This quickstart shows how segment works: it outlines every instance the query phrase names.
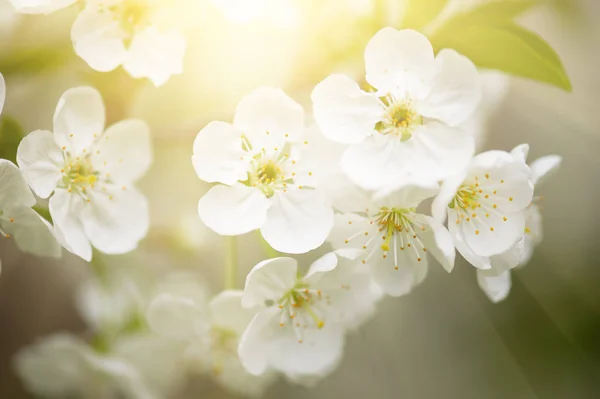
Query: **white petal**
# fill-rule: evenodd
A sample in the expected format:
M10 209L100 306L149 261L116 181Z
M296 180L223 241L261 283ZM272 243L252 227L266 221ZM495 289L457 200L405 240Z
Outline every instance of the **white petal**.
M9 0L13 5L18 12L24 14L48 14L55 11L66 7L72 4L78 0Z
M338 264L338 258L335 252L329 252L321 257L311 264L309 269L304 278L305 280L310 278L318 274L326 273L331 271L335 269Z
M3 107L5 102L6 94L6 88L5 81L2 74L0 72L0 114L2 114Z
M375 201L382 204L400 209L416 208L420 204L427 199L432 198L438 193L439 187L437 183L435 183L428 185L421 185L411 184L407 185L403 184L398 188L396 188L392 185L376 192L374 196Z
M0 209L19 206L28 207L35 205L36 201L20 171L12 162L4 159L0 159Z
M210 189L199 201L198 208L200 219L212 230L221 235L241 235L261 227L265 224L267 212L272 203L260 190L237 183L232 186L217 185Z
M92 69L102 72L107 72L113 70L123 63L127 54L123 39L126 35L119 25L119 21L115 19L113 13L101 10L97 5L93 4L85 8L77 17L73 24L71 31L71 38L73 42L75 51Z
M244 291L242 298L242 306L245 308L252 308L256 306L264 306L266 300L277 301L294 286L297 278L297 261L291 258L282 257L270 259L260 262L251 270L247 276Z
M478 269L487 270L492 268L490 258L485 256L478 255L468 246L462 233L456 226L457 226L455 222L457 215L456 211L450 209L448 213L448 227L453 239L453 242L458 252L471 264Z
M106 185L106 190L93 190L89 192L90 202L85 204L81 218L85 232L94 247L107 254L120 254L129 252L136 248L139 241L146 236L149 226L149 217L148 200L134 186L120 187Z
M363 241L357 240L350 240L350 238L355 236L364 232L370 232L373 228L368 219L362 216L351 213L346 214L334 214L334 225L329 236L328 236L327 241L337 250L349 248L362 248L363 244Z
M427 249L444 268L447 272L451 272L454 266L455 256L455 249L452 238L448 230L439 222L435 219L431 217L423 215L417 215L414 220L427 227L426 230L418 233L420 238Z
M179 31L174 30L163 32L153 25L146 29L135 34L129 47L129 51L125 58L123 65L124 69L134 78L141 78L148 77L157 87L166 83L170 77L183 72L183 59L185 54L186 44L185 38Z
M438 123L433 122L418 128L415 132L411 140L414 141L414 150L416 154L411 154L416 157L415 163L420 162L420 165L413 165L421 170L414 173L416 181L441 180L459 173L466 168L474 155L475 147L473 138L469 136L466 132L458 128L451 128Z
M301 106L281 90L267 87L257 89L242 99L237 107L234 120L234 126L248 138L255 151L264 148L269 150L275 147L282 148L287 133L287 140L298 141L304 129L304 111Z
M526 163L528 154L529 152L529 144L523 144L516 146L512 151L511 149L511 154L515 159L516 160L520 162Z
M356 82L344 75L331 75L316 86L311 95L313 106L314 117L322 132L328 139L345 144L355 144L361 142L366 137L374 133L376 123L381 120L382 108L380 102L375 96L362 91Z
M559 168L562 161L561 157L557 155L550 155L538 159L533 162L530 166L533 174L533 181L535 186L544 182L547 177L551 176Z
M243 181L247 179L248 162L241 158L246 154L242 147L241 133L231 125L224 122L215 121L210 123L199 132L194 141L193 150L192 162L199 178L209 183L218 182L229 185L233 185L236 181Z
M203 309L192 300L184 297L165 294L161 294L151 301L146 312L146 318L152 331L163 337L178 339L192 339L200 336L208 331L210 326L205 313Z
M95 145L92 154L92 163L96 170L100 171L105 174L110 174L111 181L129 183L136 181L143 176L151 165L152 159L151 139L148 125L142 120L131 119L119 122L109 127Z
M39 256L59 257L61 254L61 247L52 233L51 226L34 211L30 208L21 206L14 208L3 207L3 218L12 218L14 222L5 221L0 221L0 226L4 232L14 238L20 250L26 252Z
M447 215L448 206L456 194L466 177L466 171L463 171L455 175L449 177L444 180L437 195L432 204L432 215L439 223L445 223Z
M420 115L438 120L451 126L456 126L465 121L472 115L479 104L482 94L481 80L474 64L467 58L452 50L444 49L438 53L435 61L437 72L432 83L432 90L425 99L417 103L417 111Z
M330 205L316 190L309 190L300 189L296 190L290 190L286 193L276 193L273 198L273 205L267 212L267 218L265 224L261 228L261 232L266 241L277 251L296 254L307 252L320 246L325 241L333 226L333 211Z
M89 262L92 257L92 250L91 245L84 231L80 218L84 205L83 199L75 193L70 193L65 189L57 189L49 202L49 209L54 225L56 237L67 250L79 256Z
M429 82L435 70L435 65L433 49L428 39L418 32L411 30L404 30L398 31L392 28L388 27L377 32L367 45L365 52L366 81L383 93L393 93L399 98L404 98L408 95L419 98L423 97L430 91Z
M508 250L520 240L524 236L525 220L523 212L518 212L504 216L497 213L491 214L487 217L480 216L476 218L472 218L470 223L463 220L458 227L462 229L467 245L477 254L483 256L490 256L499 254ZM453 221L448 222L453 224Z
M511 286L511 271L506 271L499 276L489 275L480 270L477 270L477 280L480 287L492 302L497 303L505 299L509 294Z
M396 297L406 295L426 277L428 267L426 259L418 262L412 251L405 250L403 251L398 251L398 269L395 268L393 256L389 256L385 259L379 258L369 261L371 268L371 274L374 280L383 290L386 294Z
M58 103L54 116L54 137L57 144L61 147L66 147L66 150L72 154L78 155L82 153L84 149L90 150L96 137L100 137L104 130L105 116L105 110L101 95L96 89L89 87L77 87L66 91L61 97Z
M51 132L38 130L31 133L24 137L20 143L17 152L17 162L26 180L38 196L42 198L48 198L55 188L62 177L61 169L64 165L63 155L61 150L55 142L54 137Z
M241 336L250 322L257 312L255 310L242 307L241 303L244 291L225 290L220 293L211 300L209 305L211 321L212 325L234 332Z
M272 343L270 340L275 333L274 326L279 327L278 321L275 320L279 313L277 307L272 307L258 313L253 319L241 337L238 348L238 355L243 366L249 373L257 376L263 374L269 366L269 349Z
M519 265L525 251L525 238L523 238L513 246L513 247L501 254L492 256L490 259L491 260L492 270L485 272L489 275L494 274L499 275Z

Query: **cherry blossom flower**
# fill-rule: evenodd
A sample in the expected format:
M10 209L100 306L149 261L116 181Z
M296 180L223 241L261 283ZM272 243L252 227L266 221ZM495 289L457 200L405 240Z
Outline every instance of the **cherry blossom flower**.
M243 365L252 374L259 375L271 369L280 371L293 380L301 380L307 376L324 376L336 367L341 357L346 331L357 327L374 312L374 306L381 296L381 292L371 279L367 270L354 260L351 251L344 253L339 251L326 254L312 264L305 276L298 276L298 263L293 258L280 258L270 259L257 264L247 276L242 302L242 306L249 308L261 307L242 336L238 352Z
M240 337L256 312L251 309L246 309L241 306L242 291L227 290L214 297L207 306L204 298L197 295L198 291L183 287L178 292L164 293L157 296L148 307L147 319L152 329L161 336L178 340L186 344L184 356L189 369L201 373L207 373L218 383L232 393L242 394L256 397L260 397L277 376L274 372L268 372L260 376L251 375L243 367L238 357L237 348Z
M366 81L377 90L373 92L362 91L356 83L345 75L332 75L315 87L312 97L315 118L325 136L333 141L350 145L341 159L342 168L355 183L365 189L376 190L399 181L406 184L428 184L449 176L465 167L474 151L473 139L458 126L474 112L481 97L481 84L477 70L471 61L452 50L442 50L435 58L432 46L424 35L411 30L398 31L392 28L384 28L371 39L365 51Z
M456 247L463 257L478 269L492 269L490 256L502 254L510 249L523 238L525 226L525 211L532 201L533 193L532 171L518 156L502 151L488 151L475 156L465 171L444 181L432 207L434 217L441 221L448 217L448 227ZM522 151L524 147L520 146L515 151Z
M103 72L112 71L120 65L134 78L148 78L157 86L161 86L173 75L183 72L183 59L186 47L186 42L174 12L178 2L158 0L87 0L85 9L79 14L72 27L71 34L76 53L94 69Z
M310 143L301 139L304 129L304 113L300 106L280 90L261 87L243 99L238 106L233 125L223 122L211 122L196 136L192 161L199 178L209 183L218 182L199 201L198 209L201 220L210 228L221 235L238 235L259 229L267 242L278 251L289 253L303 253L316 248L324 242L333 224L333 210L320 192L313 189L314 171L308 170L302 159L302 154Z
M16 165L7 160L0 159L0 235L7 238L14 239L20 250L39 256L46 256L59 257L61 253L61 247L52 233L51 226L36 212L30 208L36 204L36 200Z
M511 269L517 267L526 265L530 260L535 247L542 241L542 216L540 208L537 204L541 198L536 196L525 211L525 233L523 237L514 247L503 253L490 257L492 269L482 270L477 270L477 280L479 285L491 301L496 302L504 300L509 294L511 287ZM537 191L545 179L557 170L561 162L561 157L557 155L550 155L538 159L531 164L533 182ZM518 159L525 162L528 152L528 146L519 146L511 153Z
M427 254L431 254L449 273L454 267L455 250L450 234L440 222L429 216L420 213L416 210L421 202L436 195L438 191L437 185L429 187L408 186L375 196L370 204L366 208L356 209L354 213L340 214L336 215L334 228L328 240L336 249L352 248L360 251L362 263L368 265L374 279L387 294L394 296L406 295L426 277L428 267Z
M40 130L32 132L23 139L18 148L17 160L26 180L37 195L42 198L50 197L49 208L57 236L66 249L88 261L92 258L92 245L102 252L113 254L126 253L136 248L138 243L147 233L149 221L147 200L132 184L143 176L151 163L151 146L148 126L141 120L127 120L119 122L104 130L105 112L101 96L95 89L88 87L78 87L65 92L59 101L54 117L54 132Z

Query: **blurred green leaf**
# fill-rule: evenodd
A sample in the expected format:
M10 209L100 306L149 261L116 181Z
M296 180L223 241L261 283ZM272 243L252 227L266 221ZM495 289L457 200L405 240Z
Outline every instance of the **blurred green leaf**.
M426 25L437 17L447 4L448 0L409 0L409 1L406 7L406 12L402 23L402 27L418 30L422 29Z
M24 131L18 122L14 119L6 115L5 115L0 118L0 158L6 159L16 163L16 155L18 146L24 135Z
M495 69L517 76L528 78L553 85L570 92L572 87L561 60L557 53L546 41L536 34L516 24L512 20L536 2L525 1L507 1L491 3L479 7L468 13L460 15L451 20L431 35L430 39L437 51L446 48L451 48L468 57L479 67Z
M38 73L48 69L60 67L70 62L73 58L71 45L58 48L45 48L23 49L17 49L0 60L0 69L4 75L17 74L29 74Z

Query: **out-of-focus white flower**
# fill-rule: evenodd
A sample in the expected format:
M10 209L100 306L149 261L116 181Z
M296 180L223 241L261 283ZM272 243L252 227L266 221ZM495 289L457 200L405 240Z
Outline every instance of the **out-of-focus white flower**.
M444 181L438 195L434 200L432 208L434 217L441 221L448 217L448 226L456 248L466 260L479 269L492 269L490 257L501 254L510 249L523 238L525 226L525 210L531 203L533 195L532 171L524 161L504 151L488 151L474 157L469 166L465 171ZM525 147L519 146L519 150Z
M20 250L40 256L48 256L59 257L61 253L61 248L53 234L50 225L31 208L37 203L35 199L17 166L8 160L0 159L0 235L7 238L13 238Z
M62 398L74 396L91 399L121 397L136 399L144 399L161 397L153 394L146 385L140 372L126 361L110 354L103 354L95 351L84 342L74 336L62 333L48 337L35 344L20 351L15 358L16 369L28 390L39 396L53 398Z
M205 299L197 296L194 291L182 289L178 292L162 293L153 300L147 310L147 319L152 329L161 336L178 340L187 346L183 355L190 370L201 373L207 373L224 388L234 393L259 397L275 379L275 373L268 372L260 376L251 375L243 368L237 353L239 338L256 312L251 309L242 308L241 303L242 291L224 291L211 300L207 308Z
M312 94L315 118L325 136L334 141L351 145L345 152L341 160L342 168L355 183L368 190L380 189L398 182L406 184L426 184L435 182L456 173L466 166L474 151L473 139L457 126L471 116L478 104L481 94L481 84L477 70L471 61L452 50L442 50L435 58L432 46L426 37L415 31L384 28L371 39L365 51L366 79L377 91L372 93L362 91L356 83L344 75L332 75L316 86Z
M325 255L313 263L305 276L298 276L298 263L293 258L277 258L264 261L255 266L248 275L242 299L242 306L249 308L261 307L242 336L239 347L239 355L243 365L252 374L259 375L271 369L280 371L293 380L299 380L307 376L324 376L335 368L341 358L345 332L349 329L355 328L374 312L374 306L381 296L381 292L361 263L351 259L354 251L346 251L343 257L333 252Z
M28 14L48 14L50 13L66 7L76 2L78 0L9 0L15 8L19 13Z
M511 286L511 268L527 265L532 256L534 249L542 240L542 214L537 203L540 197L534 197L532 203L525 209L525 233L523 237L514 247L503 253L490 257L492 269L484 270L477 270L477 280L479 285L492 302L502 301L508 296ZM538 189L543 181L558 169L562 160L559 155L550 155L538 159L530 165L534 186ZM528 154L528 146L519 146L511 153L518 159L524 162Z
M205 181L222 183L215 186L200 199L198 207L200 218L209 228L222 235L237 235L260 229L265 240L276 250L288 253L303 253L318 247L324 242L333 225L333 209L318 190L313 190L313 173L303 161L302 154L309 142L301 140L304 129L304 114L302 107L280 90L271 88L260 88L243 99L238 106L233 125L223 122L211 122L196 136L192 161L199 178Z
M148 78L157 86L164 84L170 77L183 71L183 59L186 47L186 42L180 28L175 10L177 2L160 0L88 0L84 10L79 15L72 26L71 35L76 53L94 69L103 72L111 71L121 65L134 78Z
M354 209L355 213L336 215L336 222L328 240L336 249L347 248L358 249L361 253L362 263L369 266L374 279L388 295L398 296L408 294L414 286L422 282L426 275L428 267L427 254L431 253L449 273L454 266L455 250L451 235L441 223L433 218L417 212L416 209L421 202L436 195L438 191L437 185L429 187L407 186L390 193L376 196L368 208Z
M38 130L27 135L20 143L17 154L17 160L27 181L37 195L42 198L50 197L49 206L57 236L65 248L86 260L92 260L92 246L105 253L118 254L132 251L147 233L149 221L147 200L132 184L143 176L152 162L151 146L148 126L141 120L127 120L116 123L104 131L105 111L100 93L89 87L80 87L66 91L59 101L54 117L54 132Z

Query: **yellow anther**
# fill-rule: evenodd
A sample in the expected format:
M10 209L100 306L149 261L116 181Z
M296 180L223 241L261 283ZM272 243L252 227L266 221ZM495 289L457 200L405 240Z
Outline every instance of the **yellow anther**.
M394 268L395 270L399 270L399 266L398 268L397 264Z
M509 201L513 202L511 201L513 201L513 197L509 197Z
M479 230L476 230L475 233L477 236L479 234Z
M14 223L15 219L13 218L8 219L10 220L10 223Z
M490 231L494 232L492 231L494 231L494 227L490 227Z
M507 221L507 217L503 217L503 221L507 222L505 221Z
M422 260L419 256L419 258L417 258L417 261L420 262Z

